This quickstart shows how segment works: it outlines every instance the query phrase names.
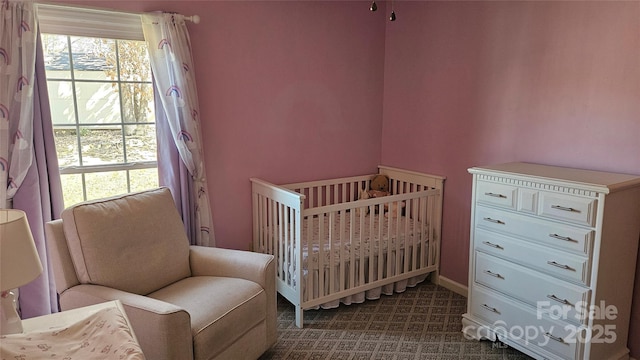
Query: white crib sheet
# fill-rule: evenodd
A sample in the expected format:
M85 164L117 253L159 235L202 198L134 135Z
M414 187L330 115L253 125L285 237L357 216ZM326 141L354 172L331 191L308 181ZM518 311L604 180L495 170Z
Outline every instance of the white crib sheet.
M360 216L354 216L353 227L349 215L344 216L344 232L340 233L340 222L336 219L331 230L329 217L325 216L323 222L324 235L320 239L320 218L316 217L310 219L306 218L303 220L302 235L303 268L307 268L309 255L308 236L309 222L312 221L311 228L312 233L311 242L311 266L315 268L319 267L319 260L320 248L323 248L324 265L329 267L331 255L335 264L341 260L341 255L347 256L345 260L351 259L351 251L354 251L354 259L359 259L361 255L366 258L373 254L385 253L390 250L404 250L406 242L410 247L414 242L418 243L422 240L428 240L428 226L417 220L404 216L393 218L381 217L367 214L362 222ZM353 228L353 235L351 238L351 228ZM329 240L331 234L331 244Z

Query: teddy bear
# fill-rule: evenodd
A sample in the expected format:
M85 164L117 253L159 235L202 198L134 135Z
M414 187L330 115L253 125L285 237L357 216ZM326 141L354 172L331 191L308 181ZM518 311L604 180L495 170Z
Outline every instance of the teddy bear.
M380 174L373 177L370 183L370 189L368 193L368 198L376 198L390 195L389 188L389 184L390 182L388 176ZM403 209L405 206L405 202L393 202L395 203L385 204L384 207L385 213L385 217L389 217L396 218L397 216L402 214Z
M389 180L388 176L380 174L381 175L375 175L370 182L369 198L370 197L376 198L389 195Z
M370 184L368 190L363 188L359 190L359 195L358 199L361 200L372 198L376 198L385 196L390 195L389 190L389 180L388 176L380 174L381 175L376 175L371 179ZM369 209L365 207L365 215L369 213ZM360 209L357 209L356 212L359 217ZM375 210L377 214L378 212L377 206Z

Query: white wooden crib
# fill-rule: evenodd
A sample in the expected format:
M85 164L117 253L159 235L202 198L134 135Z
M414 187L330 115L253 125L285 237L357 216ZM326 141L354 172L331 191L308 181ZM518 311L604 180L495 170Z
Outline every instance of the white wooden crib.
M438 278L442 207L443 177L383 166L379 166L379 173L389 176L390 181L389 196L358 200L359 189L367 189L374 174L284 185L275 185L260 179L252 178L253 230L253 250L275 255L277 262L277 291L296 307L296 326L303 328L303 310L336 307L341 302L347 304L377 298L382 294L404 291L406 287L425 280L430 273L434 273L433 282ZM395 213L389 209L402 209Z

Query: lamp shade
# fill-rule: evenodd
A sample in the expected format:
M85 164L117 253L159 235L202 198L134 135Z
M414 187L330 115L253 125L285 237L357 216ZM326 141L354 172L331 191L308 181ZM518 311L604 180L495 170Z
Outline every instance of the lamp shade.
M28 223L26 215L23 211L14 209L0 209L0 290L4 291L20 287L32 281L42 273L42 267Z

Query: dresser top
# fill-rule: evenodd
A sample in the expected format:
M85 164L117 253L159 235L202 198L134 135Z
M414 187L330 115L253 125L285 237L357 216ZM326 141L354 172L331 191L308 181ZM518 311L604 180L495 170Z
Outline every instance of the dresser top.
M472 167L468 171L473 174L488 172L497 173L504 173L505 175L533 177L550 181L561 181L590 187L607 188L609 192L635 186L640 186L640 175L635 175L596 171L571 168L520 162L507 163L487 166Z

